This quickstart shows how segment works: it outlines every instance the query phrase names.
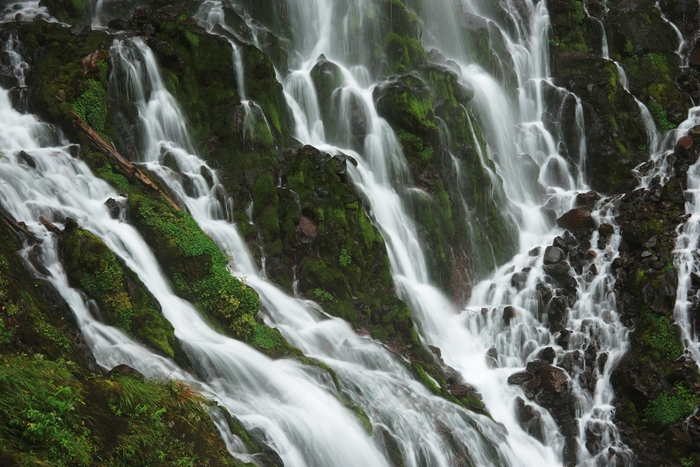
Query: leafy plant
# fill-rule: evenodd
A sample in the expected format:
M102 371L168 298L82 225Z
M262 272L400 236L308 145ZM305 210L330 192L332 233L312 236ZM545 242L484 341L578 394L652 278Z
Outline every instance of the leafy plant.
M649 101L648 107L654 119L664 133L676 128L676 126L668 120L667 114L665 110L659 104L654 101Z
M73 102L73 110L97 132L103 132L105 128L106 116L106 102L107 92L100 83L92 79L88 79L85 83L86 90Z
M320 289L321 288L317 288L313 291L313 295L317 300L322 301L327 301L331 302L335 300L334 299L333 295L324 290Z
M342 249L341 252L339 259L339 263L342 267L346 267L352 263L352 259L350 254L347 251L347 249Z
M656 399L650 402L644 412L645 416L644 421L648 423L656 423L662 425L667 425L683 417L691 414L695 409L700 400L693 392L681 383L675 384L675 394L665 391Z

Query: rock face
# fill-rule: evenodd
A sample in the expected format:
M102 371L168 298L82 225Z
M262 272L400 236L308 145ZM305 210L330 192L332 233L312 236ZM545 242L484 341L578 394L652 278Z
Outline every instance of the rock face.
M613 265L617 280L618 306L622 322L633 331L630 337L631 349L618 366L612 376L612 382L618 394L616 417L624 440L639 455L638 464L645 466L659 465L667 460L669 456L689 456L698 450L690 434L700 429L700 420L691 417L686 424L679 419L689 414L700 399L700 376L695 365L688 362L684 355L679 330L674 323L674 310L678 277L674 266L672 252L675 246L676 227L685 220L685 200L682 194L689 165L695 163L700 155L700 128L696 127L690 130L688 135L680 139L669 161L674 171L663 186L658 178L652 181L647 189L630 192L621 198L618 221L622 234L621 256ZM668 404L677 404L677 411L666 412ZM691 287L690 296L696 296L698 284ZM697 307L692 311L697 314Z
M591 214L591 208L579 207L569 211L559 218L557 220L557 225L562 228L569 230L590 229L595 229L597 226Z

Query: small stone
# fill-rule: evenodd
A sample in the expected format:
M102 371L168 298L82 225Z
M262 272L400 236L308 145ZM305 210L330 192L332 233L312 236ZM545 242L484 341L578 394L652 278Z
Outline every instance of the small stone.
M650 239L646 241L643 245L646 248L652 248L656 247L658 238L656 235L655 235L650 238Z
M519 385L531 380L536 376L532 373L527 371L520 371L509 376L507 382L512 385Z
M647 258L652 256L653 254L653 253L647 250L648 251L644 251L641 255L641 258Z
M597 257L597 253L596 251L591 249L592 250L588 250L588 254L591 258L595 258Z
M547 362L552 365L556 357L556 353L552 347L547 347L541 351L537 357Z
M531 257L536 257L540 255L541 251L541 246L540 248L539 246L532 249L528 252L528 255Z
M512 306L506 306L503 311L503 319L507 327L510 323L511 319L515 318L516 316L516 311L514 307Z
M562 262L565 258L565 254L560 247L553 246L548 246L545 251L544 258L544 264L547 265L554 264Z

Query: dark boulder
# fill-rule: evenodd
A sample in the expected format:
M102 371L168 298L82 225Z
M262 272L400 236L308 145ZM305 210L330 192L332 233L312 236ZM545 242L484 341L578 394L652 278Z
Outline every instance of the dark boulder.
M595 221L592 216L592 209L585 207L578 207L580 208L575 208L569 211L556 220L557 224L560 227L568 230L589 229L595 229L597 226Z
M565 260L566 258L564 251L558 247L552 246L548 246L545 251L544 258L544 264L549 265L559 263Z

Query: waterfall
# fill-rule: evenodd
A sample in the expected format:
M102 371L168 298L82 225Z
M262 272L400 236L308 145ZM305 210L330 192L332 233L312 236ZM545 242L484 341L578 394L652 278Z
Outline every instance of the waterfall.
M49 22L59 22L54 18L52 17L45 6L41 6L39 0L27 0L9 3L7 2L0 13L0 23L15 21L28 21L43 20Z
M514 369L521 368L547 346L554 346L559 363L592 345L602 355L595 383L588 391L575 378L569 381L580 406L575 444L580 462L594 464L607 461L609 446L621 450L621 458L627 455L612 422L614 411L609 376L616 363L626 350L625 338L627 330L619 322L612 293L613 280L606 272L615 255L619 237L612 236L602 247L593 266L581 275L574 275L580 296L571 306L566 326L575 337L566 350L555 343L555 333L550 332L537 314L536 293L537 276L543 276L541 255L532 258L527 252L550 243L561 231L551 228L541 212L542 203L524 179L514 156L522 153L531 155L540 168L540 181L548 185L548 192L562 212L572 205L576 193L587 189L570 174L568 163L557 153L557 143L539 119L544 107L543 86L548 83L547 14L544 2L525 2L529 16L521 17L514 3L506 2L505 9L516 26L515 39L511 39L506 28L499 28L514 62L519 91L517 102L513 101L504 87L481 67L471 62L455 33L455 13L450 2L433 2L426 21L431 44L459 65L462 80L472 84L475 94L472 105L485 133L490 153L504 182L507 198L521 213L520 254L475 288L468 308L458 313L440 291L432 287L414 222L407 213L401 193L410 186L402 153L385 122L377 118L372 99L364 99L369 131L362 154L343 148L336 149L357 158L358 166L350 169L351 178L371 207L370 213L386 242L396 285L400 295L410 306L425 341L441 348L444 359L479 389L492 416L507 427L510 434L507 441L520 456L520 464L553 463L553 455L561 453L564 443L552 419L543 411L544 446L534 443L518 424L514 401L523 394L505 382ZM346 62L320 28L313 28L301 42L306 49L297 51L308 60L291 74L308 74L319 52L343 69L345 80L343 91L349 88L357 95L369 95L343 66ZM323 136L309 127L311 119L296 115L311 105L311 100L294 102L297 137L308 143L317 145ZM316 18L309 18L310 3L294 2L293 6L310 24L326 24L328 12L319 7ZM477 310L503 310L505 306L515 306L517 317L507 326L493 314L484 319ZM511 285L512 270L530 269L526 287L519 291ZM584 447L587 429L601 434L601 441L591 454ZM580 130L580 160L584 159L585 141L580 100L576 98L578 123ZM499 369L491 369L486 364L485 353L493 345L497 348ZM462 10L478 17L482 5L463 1ZM308 81L296 77L287 81L288 99L302 95L288 84ZM609 207L598 212L599 221L612 221Z
M118 193L105 182L93 175L84 163L71 156L68 142L57 136L54 128L40 122L32 115L22 115L12 109L6 90L0 93L0 151L4 156L0 161L0 203L19 221L25 222L41 240L42 263L51 274L47 277L72 308L99 364L107 369L125 363L149 377L180 379L201 388L204 394L217 400L248 427L261 429L267 441L279 454L287 466L325 466L386 465L384 458L352 413L340 404L332 382L291 359L274 361L242 343L225 337L211 330L193 306L173 293L149 247L129 224L112 218L104 204L107 199L121 199ZM99 237L135 272L160 303L165 314L205 383L184 372L169 360L155 355L114 328L105 325L95 319L80 294L70 287L58 259L55 239L38 220L42 215L60 227L68 216ZM151 108L156 115L162 115L162 108ZM28 157L36 167L27 166ZM161 127L158 136L168 133Z
M230 253L234 257L231 266L235 273L246 277L247 283L260 294L267 323L278 328L289 341L309 356L328 364L337 373L346 396L366 413L374 426L380 427L397 440L406 465L415 466L425 465L448 466L455 462L455 454L440 430L448 429L452 438L464 444L474 462L479 465L497 465L497 459L508 459L518 465L516 452L499 445L505 434L503 429L486 417L472 413L429 393L426 388L409 374L404 363L375 342L358 336L344 321L328 316L317 304L289 296L263 278L234 225L224 220L222 210L216 207L218 183L215 172L211 186L200 176L200 169L206 163L172 141L161 139L164 132L153 126L145 126L145 139L151 142L142 146L152 151L139 154L149 169L158 174L178 197L183 200L199 225L213 238L223 251ZM141 41L134 39L130 45L116 40L112 50L115 69L126 69L135 63L144 62L141 74L130 74L118 89L136 87L152 89L150 95L144 95L145 101L136 101L143 121L167 125L169 121L158 108L168 106L171 98L159 92L164 89L152 52ZM382 465L380 460L367 464L339 456L334 464L324 464L315 452L304 450L304 460L311 465L361 465ZM178 159L181 175L159 164L160 148L165 148ZM188 193L182 186L183 175L195 180L195 193Z
M580 205L580 196L589 191L584 178L587 144L582 100L551 80L548 37L549 14L545 0L430 0L415 23L416 43L439 56L473 98L462 106L478 160L492 187L487 197L518 226L517 254L498 265L497 249L478 252L498 266L474 286L466 306L455 304L435 283L421 224L411 211L416 200L431 197L414 179L399 136L378 110L375 100L382 68L363 45L377 40L380 27L371 19L396 2L375 0L286 0L292 33L286 44L290 70L275 69L294 122L294 138L333 156L350 156L347 174L385 243L397 296L409 306L423 346L437 346L445 363L481 393L489 416L472 412L431 393L410 371L410 362L376 340L356 333L346 321L330 315L316 302L286 292L266 279L264 244L260 268L231 219L231 204L217 171L200 157L178 102L164 84L148 38L115 38L110 51L109 97L133 103L138 111L136 160L156 175L230 260L229 271L259 293L261 302L260 318L306 356L331 369L338 378L338 388L328 372L292 359L272 360L246 344L215 332L192 304L174 294L149 245L126 220L111 217L105 201L125 199L74 155L77 149L57 129L28 113L25 104L13 109L9 91L0 90L0 205L38 237L42 268L32 272L50 282L70 306L98 362L104 369L125 363L151 378L183 380L234 414L248 430L259 434L289 467L393 466L395 450L409 467L469 465L489 466L632 465L635 460L617 430L611 374L629 348L628 332L618 316L612 263L619 257L620 229L615 223L617 199L605 198L594 203L591 216L598 226L588 238L576 238L555 225L555 218ZM60 259L56 235L46 228L41 216L62 228L69 217L100 238L140 279L158 301L194 366L189 372L100 320L85 296L70 286ZM263 108L246 96L245 52L249 46L263 49L257 35L263 27L236 4L242 23L227 25L228 1L203 0L195 17L200 27L230 43L236 90L241 101L243 138L249 144L263 125L273 139ZM677 229L675 259L679 274L675 316L688 352L700 363L700 343L690 316L698 297L688 297L693 275L700 275L696 249L700 239L700 161L688 169L687 221ZM668 160L679 137L700 122L700 106L690 110L688 120L663 138L649 109L631 93L624 68L610 57L604 23L596 18L602 29L601 57L616 64L620 86L635 99L645 126L653 168L639 176L641 188L669 174ZM524 384L513 384L520 375L547 367L564 397L566 418L554 412ZM563 140L561 124L547 125L543 114L549 111L546 95L553 92L575 104L574 155ZM331 96L334 104L332 128L311 74L316 65L326 63L338 68L342 78ZM37 19L56 22L37 1L22 1L5 6L0 22ZM10 35L3 48L21 93L25 88L26 65L15 35ZM447 122L436 116L439 136L456 178L461 181L471 176L453 151ZM211 415L232 455L256 463L215 411ZM480 226L470 218L475 210L459 188L452 201L463 207L469 232L476 238ZM577 266L561 260L556 279L548 253L581 258ZM465 40L465 30L474 27L487 34L487 45ZM362 113L365 135L357 139L353 133L352 113ZM103 0L94 2L92 28L102 28ZM688 42L663 14L680 38L677 53L685 65ZM21 252L28 259L31 246Z

